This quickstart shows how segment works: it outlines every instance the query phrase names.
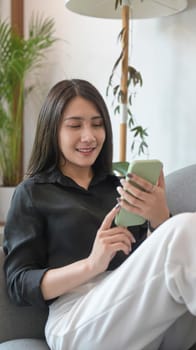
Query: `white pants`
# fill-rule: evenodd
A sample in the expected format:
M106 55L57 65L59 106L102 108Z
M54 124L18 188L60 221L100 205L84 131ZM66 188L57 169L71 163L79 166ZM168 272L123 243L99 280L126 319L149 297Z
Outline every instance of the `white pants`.
M51 305L48 319L45 330L47 342L52 350L158 350L187 350L196 340L196 213L186 213L175 216L164 223L115 271L101 275L93 281L59 298Z

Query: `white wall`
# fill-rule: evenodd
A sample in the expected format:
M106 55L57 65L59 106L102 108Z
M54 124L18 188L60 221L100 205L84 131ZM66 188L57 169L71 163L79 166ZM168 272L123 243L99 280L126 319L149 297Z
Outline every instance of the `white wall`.
M184 12L174 16L158 19L135 20L132 27L131 54L131 64L141 72L144 82L142 88L138 90L134 103L133 110L139 123L148 128L149 157L162 159L166 173L170 172L179 168L196 162L196 139L195 135L196 125L196 98L195 94L196 72L195 64L196 60L196 0L189 0L189 8ZM121 23L117 20L107 20L84 17L70 12L65 8L64 0L53 1L45 0L25 0L25 23L27 31L28 22L33 12L53 17L56 22L56 36L62 39L48 55L44 68L39 78L41 90L37 90L25 106L25 164L27 163L33 140L37 116L42 101L48 89L60 79L77 77L87 79L93 83L98 88L105 98L105 90L112 67L120 51L120 46L117 42L117 36L121 28ZM119 122L110 108L114 134L114 160L118 160L118 128ZM128 159L131 159L130 148L128 144ZM6 4L8 0L1 0L2 4ZM4 6L4 14L9 8ZM110 101L106 99L109 109Z

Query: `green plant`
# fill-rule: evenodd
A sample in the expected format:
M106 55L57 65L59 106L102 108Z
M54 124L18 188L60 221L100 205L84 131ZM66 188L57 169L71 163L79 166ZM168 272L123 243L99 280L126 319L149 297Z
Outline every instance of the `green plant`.
M138 124L131 110L133 99L136 94L136 90L137 86L141 87L143 83L142 77L140 73L135 68L128 64L127 71L127 80L126 82L127 86L127 90L126 103L128 119L127 120L127 124L132 136L131 151L132 153L135 149L138 155L146 153L148 149L147 141L146 140L148 136L147 129L142 127L142 125ZM111 74L109 78L106 93L107 96L112 95L112 104L115 115L119 116L122 112L122 106L124 103L125 97L120 83L116 83L115 79L115 75L119 66L123 64L123 59L126 54L125 51L129 49L125 45L123 45L119 56L114 64ZM119 34L118 39L122 42L123 37L128 29L124 27ZM117 10L118 6L122 6L122 0L115 0L115 9ZM119 74L117 74L117 78L119 82ZM140 0L141 2L144 0Z
M4 186L16 186L21 180L22 173L21 169L22 157L23 135L23 110L24 100L34 87L27 89L25 87L25 83L29 73L33 71L35 73L41 67L44 62L46 50L57 40L54 36L54 20L49 18L44 19L37 16L33 16L29 26L28 38L26 39L16 34L8 22L0 20L0 173Z
M122 162L113 162L112 167L113 173L117 175L117 176L121 176L125 177L126 174L128 169L129 164L130 163L126 161L124 162L120 161Z
M128 66L128 78L127 82L128 92L128 102L127 106L128 120L127 124L128 124L129 129L132 134L133 139L131 145L131 149L132 153L137 147L137 154L140 155L145 153L148 147L146 140L147 136L148 136L147 129L142 127L142 125L138 124L132 113L131 109L133 98L136 94L133 88L135 88L137 85L142 86L142 78L140 73L132 66ZM114 111L114 115L120 116L121 110L121 102L123 94L119 83L114 85L113 80L115 71L120 62L122 54L122 52L119 58L114 65L111 75L110 75L106 92L106 94L108 97L111 89L112 91L113 99L112 104Z

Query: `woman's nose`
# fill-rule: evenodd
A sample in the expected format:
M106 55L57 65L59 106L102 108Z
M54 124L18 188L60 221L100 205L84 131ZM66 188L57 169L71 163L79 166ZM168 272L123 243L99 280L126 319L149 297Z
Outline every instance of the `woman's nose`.
M90 142L95 140L95 137L91 129L89 128L85 128L87 129L84 129L81 135L81 141L86 142Z

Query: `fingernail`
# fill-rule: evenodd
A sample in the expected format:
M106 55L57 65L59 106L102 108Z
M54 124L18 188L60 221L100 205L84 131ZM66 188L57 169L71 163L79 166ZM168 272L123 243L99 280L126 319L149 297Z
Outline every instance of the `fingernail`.
M132 178L133 176L130 172L129 174L128 172L127 177Z
M125 179L120 179L120 182L122 186L125 182Z
M121 208L120 207L120 203L118 203L115 205L115 209Z
M121 198L119 197L116 198L117 204L120 202Z

